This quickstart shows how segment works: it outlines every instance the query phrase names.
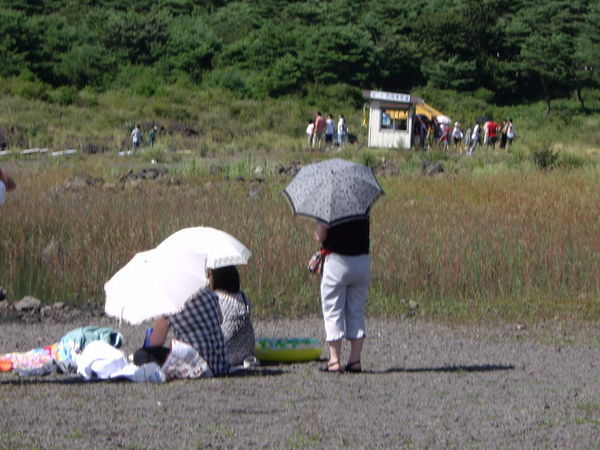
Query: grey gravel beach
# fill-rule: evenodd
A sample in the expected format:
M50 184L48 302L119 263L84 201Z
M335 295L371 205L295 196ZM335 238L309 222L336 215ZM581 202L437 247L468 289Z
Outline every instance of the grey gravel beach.
M317 371L322 362L273 365L263 365L236 376L213 379L174 381L158 384L117 381L84 382L71 376L56 374L39 377L21 377L12 373L0 373L0 448L10 448L445 448L600 448L600 326L590 323L544 322L533 324L486 324L450 325L414 319L385 320L368 319L369 336L365 346L362 374L328 374ZM90 325L110 326L122 332L127 340L124 351L131 352L143 341L144 326L133 327L102 316L89 323L39 323L5 322L0 324L0 353L27 350L55 342L73 328ZM296 320L255 321L256 336L324 338L320 318Z

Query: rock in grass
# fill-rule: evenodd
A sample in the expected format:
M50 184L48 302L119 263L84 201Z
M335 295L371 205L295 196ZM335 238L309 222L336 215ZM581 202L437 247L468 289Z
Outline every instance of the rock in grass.
M101 178L95 178L89 175L85 174L76 176L66 181L62 187L64 190L71 191L76 191L88 188L100 187L104 184L104 180Z
M14 308L18 311L31 311L38 310L41 305L41 301L34 297L30 296L26 296L19 301L14 304Z
M422 175L433 176L444 173L445 169L443 161L431 161L427 160L423 162L421 168Z

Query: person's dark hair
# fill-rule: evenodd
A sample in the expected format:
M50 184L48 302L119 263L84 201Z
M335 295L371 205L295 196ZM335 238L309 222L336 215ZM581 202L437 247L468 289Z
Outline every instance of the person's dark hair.
M212 279L212 288L215 290L222 290L231 293L236 293L240 291L240 279L238 269L234 266L228 266L215 269L211 269Z

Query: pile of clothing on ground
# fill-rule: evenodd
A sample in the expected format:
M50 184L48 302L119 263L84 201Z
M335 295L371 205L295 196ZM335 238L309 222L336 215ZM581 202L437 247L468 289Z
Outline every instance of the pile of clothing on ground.
M124 343L124 336L113 328L89 326L70 331L56 343L24 352L0 354L0 371L16 373L21 376L41 376L53 373L73 374L85 380L127 379L136 382L147 382L162 383L170 379L183 378L204 378L212 376L210 369L205 361L192 346L173 339L171 352L162 367L153 362L138 366L134 365L120 348Z

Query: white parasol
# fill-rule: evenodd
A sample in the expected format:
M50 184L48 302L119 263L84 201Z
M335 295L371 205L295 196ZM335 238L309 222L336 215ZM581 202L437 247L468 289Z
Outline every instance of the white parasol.
M189 297L201 288L207 286L206 271L206 255L199 253L153 249L138 253L104 285L106 297L105 313L110 316L125 320L134 325L139 324L146 320L161 316L175 313L180 311Z
M247 264L250 257L251 253L241 242L231 235L223 231L209 227L193 227L180 230L166 238L156 249L170 249L174 251L187 251L205 254L207 259L207 268L213 269L231 265Z

